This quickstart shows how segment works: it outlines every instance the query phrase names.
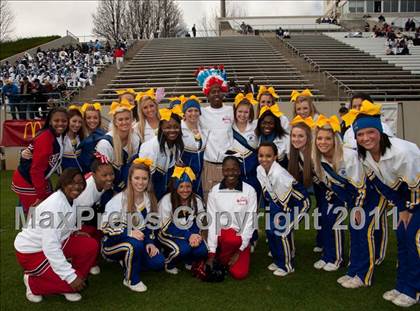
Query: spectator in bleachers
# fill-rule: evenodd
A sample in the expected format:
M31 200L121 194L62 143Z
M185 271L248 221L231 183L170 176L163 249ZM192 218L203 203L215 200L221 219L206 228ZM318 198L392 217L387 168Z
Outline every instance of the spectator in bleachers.
M19 118L22 119L27 119L21 111L21 107L19 105L19 90L17 86L13 82L11 79L7 79L5 84L2 88L2 93L3 93L5 97L7 97L10 110L12 117L13 120L18 120L16 112L19 112Z
M228 83L228 88L229 90L226 96L226 98L231 100L235 98L237 94L241 92L241 88L239 87L234 79L230 79Z
M279 39L283 38L284 34L284 29L283 31L282 27L279 27L276 31L276 35Z
M346 106L346 103L340 103L340 107L338 112L340 117L341 122L340 124L341 128L341 132L340 134L343 139L344 135L344 134L348 128L347 126L346 128L345 122L341 119L343 115L347 114L349 110Z
M382 14L378 17L378 21L381 23L384 23L386 21L384 16Z
M253 77L249 77L249 79L248 83L245 84L244 89L244 93L246 94L251 93L255 96L257 94L259 87L255 82L254 84L254 79Z
M290 33L287 29L286 31L285 29L283 38L286 39L290 39L291 38Z
M193 37L195 38L196 36L197 31L196 28L195 23L192 28Z

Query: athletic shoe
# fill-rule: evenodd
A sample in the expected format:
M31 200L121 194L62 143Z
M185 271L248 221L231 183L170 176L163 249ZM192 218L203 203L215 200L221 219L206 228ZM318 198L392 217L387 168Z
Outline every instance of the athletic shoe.
M395 289L391 289L393 290L390 290L384 293L382 297L386 300L388 301L392 301L398 297L401 293L397 290Z
M250 252L253 253L255 252L255 247L256 246L252 245L250 247Z
M272 257L271 258L273 257L271 251L268 252L268 257Z
M277 265L275 263L271 263L267 268L269 269L267 270L274 271L276 270L279 269Z
M91 275L99 275L101 271L99 266L95 266L91 268L89 272Z
M185 268L186 270L191 271L192 267L192 265L186 264L185 263Z
M407 295L403 294L399 294L394 300L391 301L396 305L402 307L410 307L418 303L417 302L417 301L411 297Z
M332 263L328 263L322 267L323 270L329 272L336 271L341 267L338 265L336 265Z
M143 292L147 291L147 286L141 281L138 283L134 285L130 285L127 280L124 279L123 284L129 288L131 290L137 292Z
M316 246L316 247L313 248L313 252L316 253L322 253L323 252L323 248L321 247Z
M337 279L337 283L342 284L345 282L349 281L349 280L353 278L348 275L345 275Z
M179 273L179 272L178 268L174 267L175 268L169 268L166 266L165 265L165 270L167 273L175 275Z
M273 273L273 275L283 277L289 274L289 273L284 270L280 268L276 269Z
M23 279L26 289L26 297L30 302L37 303L41 302L43 298L41 295L37 295L33 294L29 286L29 281L28 283L29 276L26 274L25 273Z
M346 288L353 289L358 288L366 286L365 285L361 279L357 276L356 276L345 282L341 284L344 288Z
M323 260L319 260L315 262L313 266L314 266L314 268L319 270L323 268L327 263Z
M63 293L63 295L67 301L72 302L76 302L81 300L82 298L81 294L77 293Z

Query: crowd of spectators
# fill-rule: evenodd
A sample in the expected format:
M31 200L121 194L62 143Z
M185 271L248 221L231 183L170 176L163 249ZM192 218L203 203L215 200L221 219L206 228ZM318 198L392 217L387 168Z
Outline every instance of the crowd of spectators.
M280 28L276 29L276 37L280 39L290 39L290 32L287 30L282 29L282 27L278 27Z
M57 49L42 50L39 48L34 54L26 53L13 63L6 61L0 66L0 79L1 101L9 105L12 119L43 118L48 107L52 105L57 101L69 100L76 90L93 84L94 80L102 66L114 63L114 53L109 42L104 45L97 39L95 42L91 41L80 45ZM123 41L116 44L116 49L127 49L127 43Z
M243 21L240 26L241 32L241 33L246 35L248 34L252 34L254 30L253 29L251 25L247 24L246 25L244 21Z

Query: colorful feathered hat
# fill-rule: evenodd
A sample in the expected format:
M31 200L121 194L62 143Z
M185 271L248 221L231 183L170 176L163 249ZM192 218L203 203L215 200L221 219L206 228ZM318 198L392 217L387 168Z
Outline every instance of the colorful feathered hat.
M219 66L202 67L204 66L198 68L195 73L196 79L200 87L202 87L203 93L207 96L209 93L211 87L216 84L220 86L222 92L227 92L228 90L227 77L226 72L223 65L217 65Z

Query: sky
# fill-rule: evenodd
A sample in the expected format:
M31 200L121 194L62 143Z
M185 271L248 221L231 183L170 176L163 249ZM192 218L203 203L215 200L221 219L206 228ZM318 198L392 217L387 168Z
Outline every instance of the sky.
M13 38L20 38L33 36L56 35L64 36L67 30L78 36L89 36L92 32L92 15L95 11L99 1L19 1L8 0L15 16ZM322 14L322 1L318 0L308 1L303 0L297 1L288 1L278 0L276 1L229 1L235 5L243 7L249 16L275 16L298 15L317 15ZM220 10L218 0L208 1L176 0L183 11L184 20L189 29L194 23L199 27L201 19L206 13Z

